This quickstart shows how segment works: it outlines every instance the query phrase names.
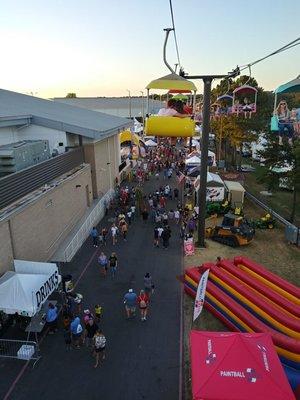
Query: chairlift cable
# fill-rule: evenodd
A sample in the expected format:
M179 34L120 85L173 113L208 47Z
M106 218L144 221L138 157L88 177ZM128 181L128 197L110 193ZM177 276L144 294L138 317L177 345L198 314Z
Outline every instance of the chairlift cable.
M181 65L180 61L178 45L176 33L174 18L173 8L172 4L172 0L169 0L170 10L172 22L172 26L174 34L175 44L177 56L179 68L179 70L181 69Z
M250 67L270 57L280 53L298 45L300 45L300 37L280 48L267 55L266 56L245 65L240 66L240 71L242 71L249 68Z

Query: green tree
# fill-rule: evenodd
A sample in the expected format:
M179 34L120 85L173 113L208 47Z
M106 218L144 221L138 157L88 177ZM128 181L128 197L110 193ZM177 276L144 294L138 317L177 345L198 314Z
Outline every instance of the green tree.
M77 97L76 93L68 93L66 96L66 98L76 98Z
M265 183L268 190L278 190L279 186L280 178L286 178L293 190L293 198L291 206L290 221L293 223L295 219L297 200L299 198L300 188L300 141L299 139L295 141L293 146L290 146L285 140L282 147L278 142L278 136L271 132L266 135L267 141L265 148L259 152L261 157L265 158L265 166L257 180L261 183ZM291 167L284 172L277 173L278 169L287 167Z

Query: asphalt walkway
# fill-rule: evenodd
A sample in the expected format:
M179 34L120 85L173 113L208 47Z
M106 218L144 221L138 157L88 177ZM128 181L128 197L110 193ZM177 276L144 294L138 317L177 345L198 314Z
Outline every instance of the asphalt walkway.
M169 400L180 399L180 331L181 287L177 278L182 269L182 248L179 238L179 228L171 223L172 234L169 250L153 248L153 223L149 220L146 224L138 217L129 229L127 243L120 239L117 245L113 247L109 239L104 252L109 256L112 251L116 251L119 262L117 276L113 281L109 275L105 278L101 276L96 257L102 249L93 247L89 238L70 264L65 265L63 273L71 273L75 281L79 279L76 291L84 296L83 307L93 309L96 303L100 303L104 311L101 327L107 339L106 361L97 369L93 368L94 360L87 348L66 350L62 329L54 335L45 337L41 345L42 358L33 370L30 363L25 369L25 361L0 359L0 399L26 400L31 399L55 400L68 399L138 400L142 399ZM133 288L137 294L143 286L143 277L146 272L151 273L155 287L147 322L141 322L138 317L132 320L126 320L123 302L123 297L129 288ZM145 184L144 190L145 194L166 183L162 178L159 182L153 178ZM111 214L99 224L110 227ZM167 209L175 207L175 202L168 202ZM175 179L170 183L175 185Z

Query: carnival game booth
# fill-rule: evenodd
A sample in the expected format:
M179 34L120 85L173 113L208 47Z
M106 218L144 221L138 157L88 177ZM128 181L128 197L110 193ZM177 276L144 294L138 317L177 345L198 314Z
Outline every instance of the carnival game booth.
M277 355L270 335L266 333L239 333L217 332L191 331L190 336L191 369L192 377L192 400L296 400L284 372Z
M208 172L207 175L206 199L206 201L211 202L223 202L225 197L225 190L224 183L220 176L216 174ZM194 183L195 190L196 194L197 197L200 186L200 177L198 176Z
M61 279L58 270L57 265L53 263L36 262L20 260L14 260L14 271L7 271L0 279L0 310L7 314L16 314L26 317L32 317L36 315L53 291L57 289Z

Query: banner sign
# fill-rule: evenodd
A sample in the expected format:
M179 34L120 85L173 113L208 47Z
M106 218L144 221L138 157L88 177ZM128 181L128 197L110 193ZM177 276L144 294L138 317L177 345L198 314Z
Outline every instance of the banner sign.
M188 241L184 241L184 250L185 256L187 256L194 255L195 251L195 246L192 240L186 240Z
M195 321L201 313L203 308L204 301L206 292L206 288L209 274L209 269L203 273L198 285L197 292L195 300L194 309L193 321Z
M44 283L35 293L35 296L37 307L38 308L44 303L52 292L56 289L57 289L59 282L59 275L58 270L55 270L54 272Z

